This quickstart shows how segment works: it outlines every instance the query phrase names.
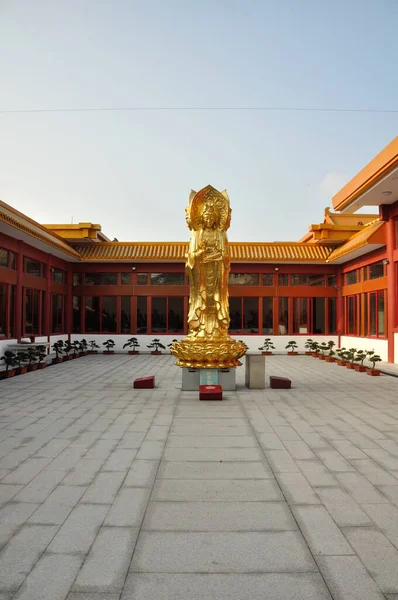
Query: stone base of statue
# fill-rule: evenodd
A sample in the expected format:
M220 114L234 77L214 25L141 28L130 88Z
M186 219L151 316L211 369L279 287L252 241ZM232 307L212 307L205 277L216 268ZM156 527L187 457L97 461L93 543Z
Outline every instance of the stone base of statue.
M178 342L174 342L170 352L178 359L176 363L177 366L197 369L224 369L239 366L242 364L239 360L246 352L246 347L243 342L239 342L231 338L227 338L219 341L208 341L187 337Z
M182 391L199 391L199 385L220 385L224 391L234 391L236 388L236 367L231 368L218 369L186 368L182 368Z

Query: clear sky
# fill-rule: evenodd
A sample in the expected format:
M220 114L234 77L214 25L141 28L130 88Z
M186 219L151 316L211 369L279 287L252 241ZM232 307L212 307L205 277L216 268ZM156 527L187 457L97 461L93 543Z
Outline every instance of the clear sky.
M311 112L220 110L224 107L282 107L398 110L397 49L398 2L392 0L176 0L0 0L0 110L136 107L198 107L202 110L141 110L126 112L72 112L0 113L0 198L42 223L89 221L102 224L105 234L123 240L187 240L184 211L191 188L197 190L209 183L229 192L233 213L229 239L244 241L298 240L308 229L309 224L322 221L324 206L331 206L331 197L398 133L398 113Z

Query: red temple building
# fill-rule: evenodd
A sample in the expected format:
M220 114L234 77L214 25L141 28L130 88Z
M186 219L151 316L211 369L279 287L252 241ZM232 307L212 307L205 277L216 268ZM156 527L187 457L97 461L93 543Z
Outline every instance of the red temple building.
M229 285L231 325L231 334L245 341L250 349L256 350L265 337L271 337L278 351L285 348L287 340L295 339L302 351L307 337L323 340L333 339L339 346L373 349L386 361L398 363L397 286L398 239L398 136L343 188L332 198L333 212L326 207L322 223L310 226L308 233L297 242L269 243L230 242L232 261ZM116 350L121 350L124 342L133 335L138 337L143 350L152 338L162 336L165 344L187 333L189 286L184 271L184 257L189 242L112 242L102 233L100 225L85 222L74 225L42 225L0 201L0 352L10 343L26 338L52 342L58 339L94 339L100 342L111 337L116 343ZM366 206L371 206L375 214L365 214L356 212Z

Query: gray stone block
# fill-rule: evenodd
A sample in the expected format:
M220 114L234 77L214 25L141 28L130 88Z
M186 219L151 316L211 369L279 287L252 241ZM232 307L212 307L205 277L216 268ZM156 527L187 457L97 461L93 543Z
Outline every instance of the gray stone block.
M82 458L75 466L75 468L67 475L63 481L63 485L76 486L86 486L90 484L100 469L103 464L103 459L92 459Z
M277 480L288 503L289 504L319 504L320 500L305 478L301 473L278 473L276 476Z
M20 491L14 499L17 502L21 502L40 503L44 501L64 478L67 472L65 471L47 471L45 470L40 473L27 485Z
M39 506L39 504L19 503L9 503L0 510L0 546L6 543L12 536L27 520Z
M318 488L316 491L321 500L333 518L340 527L359 526L368 526L372 525L372 521L353 499L350 495L340 488L333 488Z
M299 472L299 469L296 463L292 458L287 450L266 450L265 453L267 459L271 466L272 470L276 473L286 473Z
M301 530L311 550L314 555L349 555L354 553L344 536L336 525L326 509L322 506L296 506L291 508Z
M103 471L128 471L130 468L135 457L137 453L137 449L122 449L116 448L113 452L102 468Z
M224 462L220 463L212 462L162 462L159 469L158 476L159 479L236 479L268 479L274 477L270 468L266 463L254 462L241 463L239 462Z
M108 512L109 506L100 504L94 505L85 505L79 504L71 513L54 538L48 549L50 552L63 554L76 552L84 554L88 552Z
M256 572L305 572L318 571L301 535L297 532L287 532L272 532L260 533L256 532L224 533L213 532L211 536L207 533L142 532L139 538L130 569L136 572L209 572L241 573Z
M139 460L135 459L124 481L123 486L142 487L152 487L154 481L159 467L159 461Z
M166 447L167 449L174 448L257 448L256 440L250 436L191 436L181 436L171 435L168 439Z
M29 458L23 463L13 471L6 476L2 481L3 484L22 484L26 485L28 483L50 463L51 459L47 458Z
M105 521L105 526L124 527L140 527L148 503L150 492L150 488L140 488L122 487L119 491Z
M15 485L17 484L12 484L4 485L0 484L0 507L6 504L23 488L23 484Z
M390 504L366 504L361 507L375 523L394 546L398 547L398 508Z
M315 452L320 460L322 461L326 468L333 472L344 472L355 471L355 468L340 455L336 450L322 449L317 449Z
M41 506L33 513L28 522L38 524L56 524L61 525L66 519L87 488L80 486L71 486L59 485Z
M388 503L388 500L364 477L358 473L336 473L335 476L342 485L350 494L358 504L375 504Z
M379 588L374 581L357 556L323 556L317 558L317 563L334 600L383 600L384 596Z
M227 461L238 462L248 462L263 461L264 457L260 451L256 448L230 448L226 447L220 448L210 448L202 447L200 448L166 448L163 459L166 461L173 462L183 461L181 462L204 462L208 461L213 462Z
M165 443L164 441L144 441L141 446L137 454L137 459L142 460L161 460L163 452Z
M120 441L117 447L119 449L139 449L146 435L145 432L127 432Z
M64 600L76 576L83 561L83 557L75 555L58 555L44 554L37 563L14 598L18 600Z
M151 499L159 501L209 501L218 502L241 501L280 501L284 499L275 480L218 480L173 480L165 479L156 481Z
M121 485L125 477L125 471L121 472L102 472L98 474L82 498L81 502L85 503L100 504L112 504Z
M326 468L323 464L318 461L308 460L303 460L301 461L296 461L296 463L305 476L309 482L311 486L334 486L338 485L338 481Z

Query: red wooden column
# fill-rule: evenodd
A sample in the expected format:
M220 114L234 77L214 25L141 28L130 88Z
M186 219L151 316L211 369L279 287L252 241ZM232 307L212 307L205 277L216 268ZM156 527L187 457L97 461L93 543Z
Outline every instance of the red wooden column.
M19 244L19 248L17 256L17 281L15 299L15 335L17 340L20 340L22 338L23 305L23 244L22 240Z
M67 294L65 300L66 301L65 316L65 332L68 336L69 340L72 332L72 316L73 308L72 304L73 300L72 286L73 282L73 273L71 269L66 272Z
M43 310L44 318L44 323L42 323L42 335L47 336L49 342L49 337L51 333L51 283L52 279L51 262L51 255L48 255L47 263L46 268L46 288L44 296L44 312Z
M344 335L344 298L342 294L342 290L344 281L344 276L342 272L338 272L336 279L337 288L336 311L336 331L339 338L338 343L340 347L340 336Z
M394 329L396 325L396 271L396 265L394 262L395 236L395 220L390 215L386 225L386 251L388 263L387 266L387 328L388 350L388 361L394 363Z

